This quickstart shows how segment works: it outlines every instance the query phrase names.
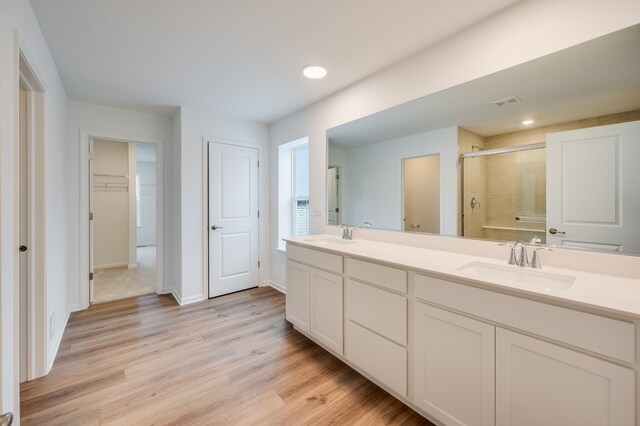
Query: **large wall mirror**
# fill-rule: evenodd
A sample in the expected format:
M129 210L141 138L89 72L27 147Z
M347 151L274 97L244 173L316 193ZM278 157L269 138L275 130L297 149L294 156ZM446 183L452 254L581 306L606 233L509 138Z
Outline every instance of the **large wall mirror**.
M640 24L544 57L395 107L327 130L327 222L331 225L345 224L408 232L422 232L496 240L519 240L586 249L640 254L640 55Z

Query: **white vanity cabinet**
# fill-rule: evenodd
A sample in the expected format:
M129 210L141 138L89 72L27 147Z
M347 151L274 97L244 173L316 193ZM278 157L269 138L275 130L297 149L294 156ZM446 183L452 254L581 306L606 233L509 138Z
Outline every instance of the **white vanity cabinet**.
M618 426L635 424L635 379L633 370L534 338L498 328L496 339L496 426L520 425L525 426L550 425Z
M310 298L311 302L310 319L310 335L335 352L341 354L343 353L343 277L313 268L310 268Z
M447 425L494 425L498 426L527 425L635 425L635 374L632 369L562 346L569 339L572 345L634 363L635 331L633 324L472 287L431 277L414 274L416 299L414 306L414 403ZM611 336L616 336L617 344L609 345ZM533 333L541 338L530 337L522 333ZM548 339L556 339L559 344L549 343ZM507 327L514 328L523 332L510 331ZM452 313L448 308L464 314ZM443 308L433 307L432 302Z
M288 259L286 269L287 280L286 291L286 319L303 332L309 333L310 329L310 285L309 266L293 261Z
M296 328L437 424L491 426L575 425L640 426L637 391L640 369L637 315L614 314L599 308L587 308L568 299L553 300L513 288L503 290L466 277L415 267L416 255L408 256L409 263L390 263L378 255L357 254L354 243L342 250L340 242L321 247L299 244L287 244L287 272L286 317ZM369 253L381 253L388 249L377 244L369 246Z
M297 246L287 245L287 270L286 319L303 332L309 335L328 348L338 354L343 354L343 260L342 256L320 251L312 250Z
M486 323L434 307L417 301L414 306L414 338L413 387L414 403L419 407L447 425L475 425L490 426L494 425L495 343L495 327Z
M401 396L406 397L407 389L408 356L407 347L407 271L346 257L345 262L346 288L345 317L345 357L352 363Z

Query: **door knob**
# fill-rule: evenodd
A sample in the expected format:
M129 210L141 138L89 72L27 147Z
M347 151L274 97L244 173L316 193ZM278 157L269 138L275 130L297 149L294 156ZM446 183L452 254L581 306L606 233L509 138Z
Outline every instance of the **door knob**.
M553 235L557 235L555 234L561 235L565 235L566 233L567 232L559 231L555 228L550 228L548 232Z
M27 246L23 245L22 244L19 248L19 251L22 252L26 252L27 250Z
M213 230L224 228L221 226L212 225L211 228Z

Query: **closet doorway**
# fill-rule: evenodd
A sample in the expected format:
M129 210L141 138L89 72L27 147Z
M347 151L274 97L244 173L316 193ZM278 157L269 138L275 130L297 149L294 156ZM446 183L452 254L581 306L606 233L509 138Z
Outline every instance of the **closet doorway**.
M156 145L152 144L93 138L89 140L91 154L89 168L90 187L89 202L90 209L89 242L90 284L90 303L100 303L157 292L157 241L158 209L157 182L158 178Z

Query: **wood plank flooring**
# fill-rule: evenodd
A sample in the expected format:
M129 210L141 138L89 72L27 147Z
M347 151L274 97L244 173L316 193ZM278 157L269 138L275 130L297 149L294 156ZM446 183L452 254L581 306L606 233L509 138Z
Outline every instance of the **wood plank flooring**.
M150 295L92 306L89 310L72 314L52 371L48 376L21 385L21 411L23 425L171 425L250 424L273 425L326 424L432 424L296 331L284 320L284 295L268 287L262 287L190 305L179 307L171 296Z

